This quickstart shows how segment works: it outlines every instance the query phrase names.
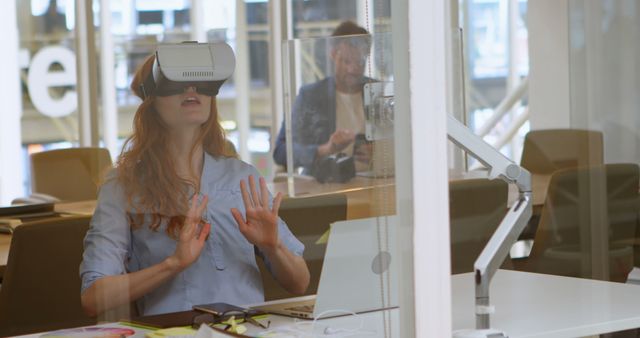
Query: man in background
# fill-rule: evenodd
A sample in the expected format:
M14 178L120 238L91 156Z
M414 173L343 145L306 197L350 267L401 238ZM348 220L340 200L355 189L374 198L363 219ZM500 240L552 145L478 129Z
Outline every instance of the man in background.
M66 25L66 19L65 14L58 11L57 0L50 0L47 10L39 18L41 21L40 26L41 24L42 33L47 34L56 34L65 33L68 31Z
M363 100L363 86L372 80L364 76L366 63L371 44L370 36L365 29L350 21L346 21L340 24L332 33L330 57L334 66L335 75L302 87L295 101L292 111L292 131L294 167L304 167L304 173L318 177L323 174L319 172L317 163L331 155L343 153L347 156L353 156L356 169L367 168L371 151L368 142L355 142L364 139L365 125L365 118ZM273 158L277 164L286 166L286 151L285 126L283 121L276 143Z

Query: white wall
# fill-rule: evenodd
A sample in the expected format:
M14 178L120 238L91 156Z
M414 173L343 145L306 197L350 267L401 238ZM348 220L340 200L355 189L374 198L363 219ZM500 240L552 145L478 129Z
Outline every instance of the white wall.
M531 129L570 128L570 99L569 66L568 0L534 0L528 2L529 56L530 60L529 91L529 107L531 115Z
M606 163L623 162L640 162L640 43L640 3L636 0L537 0L529 2L528 16L529 25L530 85L529 93L532 129L569 128L600 130L604 135L604 157Z
M400 337L451 337L451 294L447 164L446 118L448 87L451 83L447 77L447 32L450 27L449 5L442 0L393 0L392 4L393 22L393 62L395 78L394 88L396 100L396 114L395 126L396 182L396 210L402 225L400 229L400 240L405 243L412 239L412 245L402 246L402 280L400 309L401 323ZM413 280L406 279L413 272ZM407 306L413 302L415 307Z
M602 0L571 0L569 8L569 50L571 89L571 127L600 130L604 132L605 162L640 162L640 20L640 4L635 0L606 1Z
M0 99L2 106L0 113L0 158L5 160L0 161L0 205L6 205L14 198L24 195L23 185L24 181L24 168L21 147L20 118L22 114L21 89L19 77L18 52L18 37L16 7L16 1L6 1L0 14L0 30L3 36L3 51L0 55Z

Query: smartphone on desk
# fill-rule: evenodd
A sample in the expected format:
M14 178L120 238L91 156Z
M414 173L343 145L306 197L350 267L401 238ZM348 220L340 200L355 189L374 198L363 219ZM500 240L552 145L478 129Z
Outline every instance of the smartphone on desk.
M244 312L246 309L238 306L226 303L219 302L217 303L194 305L193 310L210 313L216 316L220 316L224 314L233 311Z

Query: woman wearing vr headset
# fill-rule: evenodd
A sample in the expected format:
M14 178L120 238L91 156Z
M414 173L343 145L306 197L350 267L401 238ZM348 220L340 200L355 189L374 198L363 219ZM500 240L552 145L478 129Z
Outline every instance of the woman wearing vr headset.
M218 120L215 97L219 88L232 71L233 67L224 78L210 81L172 81L167 78L169 54L160 54L160 46L156 55L148 58L136 73L131 85L135 94L143 99L135 114L133 133L128 139L113 171L100 190L97 206L85 239L85 249L80 270L82 281L81 301L85 311L93 316L135 300L139 315L145 315L190 310L193 305L220 302L240 305L261 302L264 298L260 273L255 260L255 254L261 256L274 276L284 288L295 294L303 294L309 284L309 272L302 255L304 247L292 234L277 214L281 199L280 193L272 199L266 187L265 181L252 166L225 152L225 137ZM194 45L177 48L189 60L188 53L198 46ZM197 44L205 49L213 45ZM229 48L225 45L212 48Z

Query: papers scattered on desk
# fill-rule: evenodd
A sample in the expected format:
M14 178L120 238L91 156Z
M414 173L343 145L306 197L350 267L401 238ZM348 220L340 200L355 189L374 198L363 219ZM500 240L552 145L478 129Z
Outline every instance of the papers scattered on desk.
M201 325L195 336L195 338L226 338L234 336L235 335L227 334L221 331L215 330L206 325Z
M40 337L46 337L50 338L55 337L69 337L78 338L101 337L116 337L139 338L145 337L145 333L150 332L150 330L138 327L129 326L123 323L109 323L111 324L106 324L84 327L53 331L40 335Z
M191 328L187 327L173 327L175 328L170 328L155 330L157 331L147 332L145 336L148 338L157 338L180 337L196 337L196 331ZM207 325L202 325L205 326Z
M169 337L178 338L216 338L220 337L227 338L234 335L224 333L224 332L212 329L206 325L201 325L200 329L197 331L189 327L176 327L157 330L153 328L125 322L111 323L75 328L58 330L49 332L39 335L39 337L53 338L58 337L84 338L101 337L144 338L167 338Z
M188 327L178 327L162 329L151 332L147 332L145 336L148 338L167 338L171 337L176 338L178 337L183 338L216 338L221 337L226 338L232 336L220 331L213 329L206 325L201 325L198 331Z

